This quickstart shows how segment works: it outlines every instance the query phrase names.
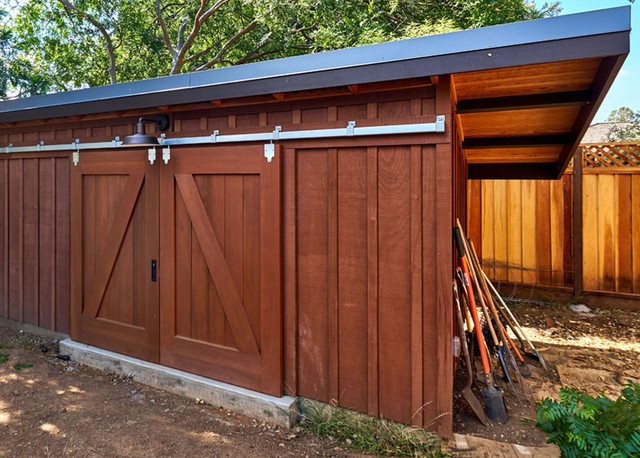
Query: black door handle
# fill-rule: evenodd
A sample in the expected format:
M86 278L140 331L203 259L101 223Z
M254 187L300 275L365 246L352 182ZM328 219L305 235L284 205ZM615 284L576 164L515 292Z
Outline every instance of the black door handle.
M154 259L152 259L151 262L151 280L152 282L156 282L157 280L157 261Z

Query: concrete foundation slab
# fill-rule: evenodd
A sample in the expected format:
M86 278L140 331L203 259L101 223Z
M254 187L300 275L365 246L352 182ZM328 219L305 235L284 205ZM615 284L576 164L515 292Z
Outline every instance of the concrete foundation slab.
M137 382L187 397L196 398L208 403L286 428L290 428L295 420L297 411L296 398L289 396L284 396L279 398L171 368L66 339L60 342L60 353L69 355L73 361L108 372L129 376Z

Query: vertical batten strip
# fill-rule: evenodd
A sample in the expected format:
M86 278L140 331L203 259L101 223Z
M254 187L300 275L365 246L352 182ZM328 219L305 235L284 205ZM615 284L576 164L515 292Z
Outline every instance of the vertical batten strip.
M423 427L423 338L422 329L423 323L422 306L422 186L421 145L411 145L411 165L410 169L411 177L411 215L410 220L411 242L411 373L411 404L412 426Z
M338 153L337 148L328 148L328 203L327 208L328 250L327 271L328 279L328 291L327 298L328 304L329 334L328 338L329 348L329 378L328 382L329 392L329 402L336 405L339 400L339 338L338 315L338 161L337 157Z
M9 238L9 160L3 160L3 168L4 206L3 220L4 234L3 241L2 241L4 248L4 256L2 260L4 267L3 277L0 281L3 281L4 318L9 318Z
M56 294L56 241L57 237L56 216L57 212L56 197L57 192L56 173L56 159L51 157L51 172L52 188L51 203L52 207L51 216L51 222L52 232L51 237L52 243L50 272L51 276L50 281L51 281L50 290L51 297L50 308L50 318L49 329L56 330L56 311L57 307Z
M379 366L378 355L378 191L378 174L377 170L378 156L378 151L376 147L367 147L367 266L368 272L367 277L368 324L367 328L368 338L368 415L379 416L379 389L378 370Z
M283 216L284 220L283 237L284 256L283 261L284 273L284 338L285 350L284 357L285 371L284 376L286 393L293 395L298 393L297 379L298 371L297 365L298 349L297 331L298 327L297 268L297 254L296 219L297 215L296 194L296 149L284 149L284 193Z

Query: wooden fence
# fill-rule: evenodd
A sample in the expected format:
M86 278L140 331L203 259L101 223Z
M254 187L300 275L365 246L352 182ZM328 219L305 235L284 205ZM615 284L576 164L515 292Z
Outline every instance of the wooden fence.
M574 166L570 167L561 180L470 180L469 185L468 214L470 236L478 246L483 263L494 280L510 284L533 285L546 288L551 287L577 295L590 294L600 295L604 293L627 299L640 299L640 143L583 144L574 158Z

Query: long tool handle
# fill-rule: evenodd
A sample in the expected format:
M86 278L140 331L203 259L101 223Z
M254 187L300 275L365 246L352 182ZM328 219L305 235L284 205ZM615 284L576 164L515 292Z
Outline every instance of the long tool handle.
M471 364L470 354L468 349L464 324L458 291L457 283L454 279L453 284L454 299L456 306L456 313L459 330L462 352L465 359L465 363L467 367L467 380L464 389L470 388L473 380L473 370Z
M486 376L490 375L491 371L479 320L478 313L472 287L469 278L467 263L463 243L459 229L456 226L453 230L454 238L459 259L463 275L464 282L464 286L466 290L472 317L473 320L484 372Z

